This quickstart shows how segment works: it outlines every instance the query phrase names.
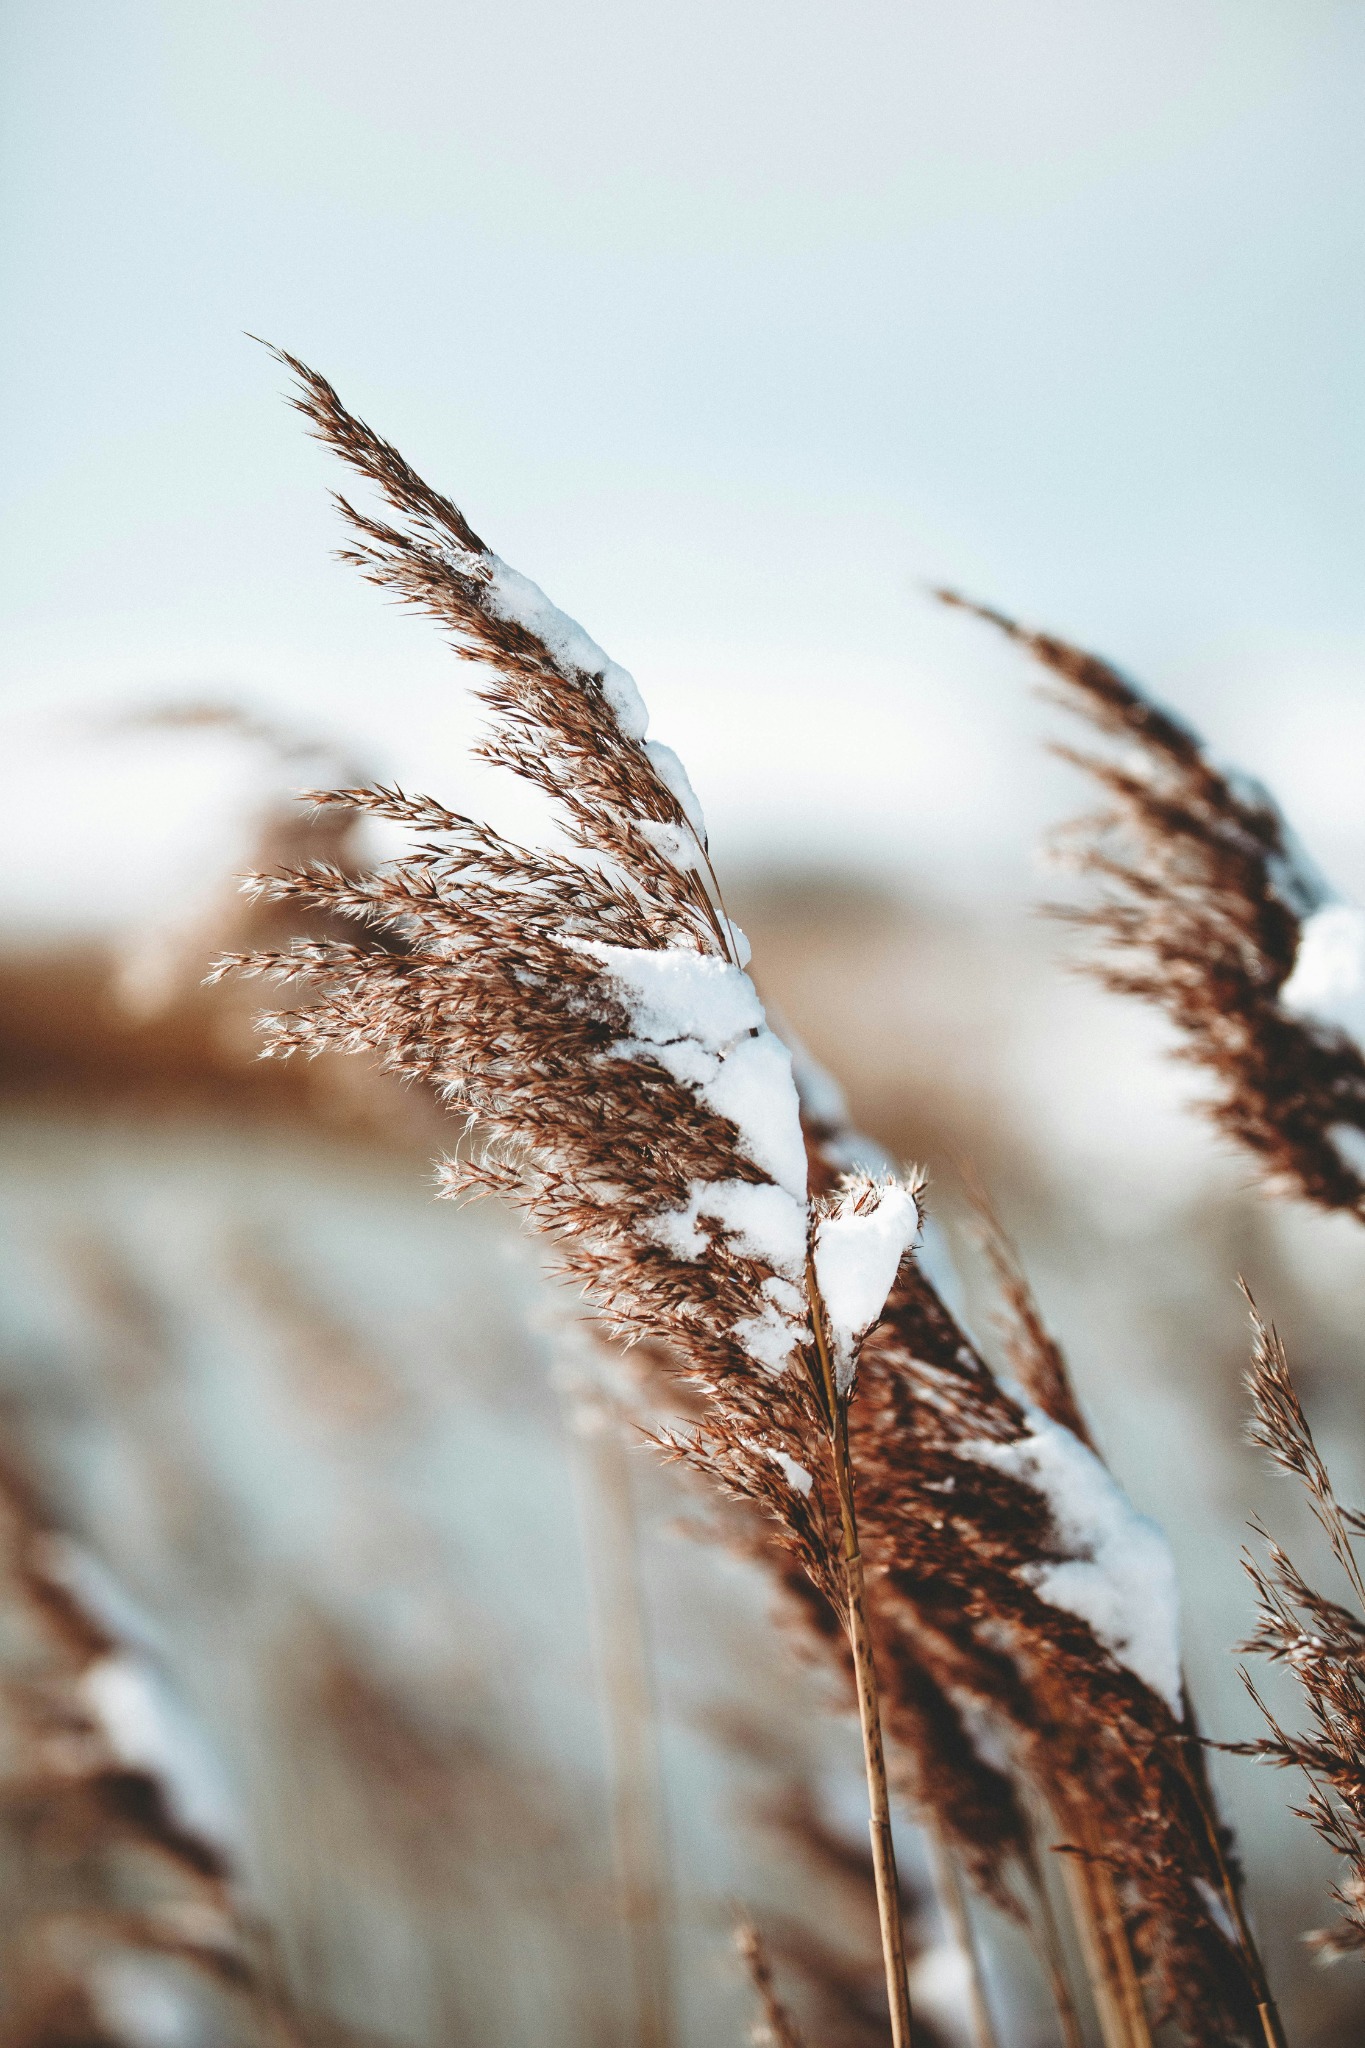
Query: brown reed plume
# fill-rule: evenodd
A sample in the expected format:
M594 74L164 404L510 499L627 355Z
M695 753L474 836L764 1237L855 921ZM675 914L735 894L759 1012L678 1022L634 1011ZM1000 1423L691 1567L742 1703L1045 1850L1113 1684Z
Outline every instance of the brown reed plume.
M867 1549L876 1562L872 1606L889 1726L913 1778L912 1796L985 1894L1008 1904L1008 1870L1024 1875L1065 2032L1075 2032L1049 1931L1031 1813L1040 1808L1060 1830L1102 2030L1109 2048L1146 2048L1154 2024L1173 2015L1191 2040L1280 2042L1279 2024L1243 1911L1231 1845L1214 1815L1179 1669L1172 1566L1158 1531L1132 1510L1088 1443L1061 1416L1081 1420L1062 1360L1011 1254L1009 1295L1017 1317L1011 1363L1034 1399L1002 1385L940 1299L918 1259L902 1268L882 1321L865 1344L851 1423ZM956 1774L948 1778L915 1723L898 1724L899 1682L948 1705ZM997 1836L973 1841L971 1787L998 1784ZM839 1158L860 1142L827 1115L820 1133Z
M330 792L319 798L405 825L419 842L413 854L370 877L315 863L261 878L262 893L365 923L383 936L378 947L324 937L219 963L310 985L309 1006L268 1022L268 1053L363 1048L391 1071L426 1084L466 1119L466 1143L442 1171L446 1193L502 1195L553 1242L561 1265L618 1335L668 1340L707 1401L701 1421L674 1448L730 1491L770 1512L796 1557L842 1614L850 1635L864 1740L893 2037L900 2048L911 2031L885 1767L847 1434L858 1355L918 1222L913 1189L891 1179L850 1178L830 1195L811 1195L791 1065L743 971L745 941L724 913L695 799L675 755L645 738L647 718L632 680L531 584L489 551L454 505L427 487L399 454L347 411L327 382L287 356L312 430L387 499L397 526L340 505L356 539L346 554L369 578L434 616L482 669L475 687L493 716L481 756L529 781L549 802L562 847L524 847L432 800L383 789Z
M878 1630L876 1641L882 1710L891 1740L887 1763L891 1783L934 1837L941 1903L962 1961L977 2048L991 2048L984 1981L969 1920L960 1911L959 1862L971 1862L981 1891L1014 1918L1025 1910L1014 1884L1030 1888L1038 1870L1033 1836L1012 1777L979 1754L955 1705L937 1688L931 1672L905 1655L904 1646ZM729 1750L763 1766L779 1783L754 1809L756 1819L783 1849L783 1861L816 1877L828 1910L839 1904L858 1922L866 1905L877 1923L874 1866L822 1819L812 1785L749 1717L732 1712L707 1718L708 1731ZM839 1616L773 1531L771 1520L734 1501L724 1515L707 1517L704 1533L772 1573L780 1626L803 1660L818 1669L835 1665L856 1705L851 1656ZM766 1948L798 1975L819 2010L819 2039L846 2048L873 2048L885 2035L860 1957L850 1957L823 1927L784 1920L766 1930ZM598 1343L591 1388L612 1405L599 1411L598 1424L612 1431L613 1461L624 1461L623 1429L656 1443L670 1441L662 1417L677 1414L678 1383L661 1348L642 1343L623 1354ZM911 1932L911 1976L917 1963L913 1942L922 1903L902 1886L901 1917ZM939 2036L922 2012L915 2013L918 2048L934 2048ZM824 1170L808 1131L813 1179ZM638 1713L631 1689L615 1712ZM808 1061L798 1053L795 1063L804 1083L811 1078ZM846 1131L847 1144L867 1156L868 1146ZM649 1862L647 1833L633 1861ZM1081 2048L1075 2030L1066 2033L1067 2048ZM592 1343L585 1326L578 1325L577 1341ZM581 1372L571 1357L568 1368L574 1382ZM821 1077L826 1102L834 1085Z
M1253 1356L1247 1382L1253 1408L1249 1439L1267 1453L1272 1465L1298 1481L1359 1607L1357 1614L1311 1587L1282 1548L1257 1526L1265 1545L1266 1561L1249 1554L1245 1562L1257 1596L1258 1625L1243 1649L1290 1671L1297 1682L1309 1717L1306 1734L1288 1733L1260 1697L1247 1673L1242 1674L1270 1729L1270 1735L1235 1748L1268 1764L1303 1771L1309 1786L1307 1806L1293 1808L1346 1865L1346 1873L1333 1892L1341 1918L1307 1937L1324 1962L1365 1952L1365 1620L1365 1581L1354 1543L1365 1534L1365 1516L1341 1506L1294 1387L1284 1346L1273 1326L1266 1325L1248 1294L1253 1330Z
M1102 943L1090 969L1106 987L1155 1002L1185 1036L1181 1057L1205 1070L1216 1083L1209 1111L1220 1129L1256 1154L1273 1183L1330 1208L1365 1209L1365 918L1337 897L1305 858L1269 793L1242 772L1215 764L1194 732L1104 660L944 590L942 600L989 622L1026 650L1049 672L1051 698L1089 723L1110 751L1054 750L1095 779L1106 804L1057 836L1058 853L1097 889L1093 901L1058 914L1097 933Z
M1147 2048L1151 2025L1171 2012L1196 2041L1279 2040L1256 1963L1229 1898L1236 1879L1188 1758L1193 1739L1179 1674L1169 1554L1079 1436L998 1382L906 1252L918 1217L912 1186L856 1170L831 1142L816 1172L806 1148L788 1054L766 1025L712 872L699 811L675 757L644 738L646 719L630 678L479 540L461 514L343 407L327 383L291 361L313 429L387 497L398 526L344 508L363 572L434 616L485 670L476 686L494 716L483 755L539 787L559 824L559 849L518 847L477 821L394 790L344 790L321 798L388 817L414 834L416 851L372 877L307 865L261 880L265 893L371 926L378 944L322 937L222 964L305 983L309 1006L267 1022L270 1052L352 1048L429 1087L467 1119L463 1147L444 1172L446 1191L502 1194L555 1243L562 1266L618 1335L666 1341L702 1399L700 1419L672 1447L738 1498L767 1513L813 1590L845 1628L864 1739L886 1970L896 2043L907 2039L909 2019L873 1642L888 1671L888 1714L917 1797L958 1829L949 1836L976 1881L1007 1891L1006 1851L1028 1871L1032 1837L1018 1797L987 1807L1016 1780L1057 1819L1077 1860L1105 1877L1111 1955L1133 1960L1103 2021L1112 2048Z
M0 1825L8 1896L0 1930L0 2039L7 2048L60 2048L71 2041L134 2042L139 2030L120 2010L145 1968L171 1971L170 1982L211 2011L216 2007L250 2040L291 2045L316 2036L283 1988L265 1929L244 1911L212 1787L205 1783L146 1652L120 1630L96 1567L49 1521L26 1478L7 1455L0 1463L0 1602L4 1620L5 1666L0 1684L3 1766L0 1772Z
M1072 1385L1064 1354L1043 1319L1018 1254L984 1188L969 1168L964 1176L980 1242L996 1281L1002 1309L996 1318L1011 1373L1040 1407L1095 1449ZM1232 1925L1269 2039L1277 2035L1279 2023L1244 1907L1241 1876L1226 1827L1219 1818L1192 1712L1187 1704L1184 1760L1190 1790L1203 1818L1207 1842L1218 1870L1223 1914ZM1074 1861L1067 1866L1074 1890L1080 1890L1078 1923L1102 1978L1113 1974L1120 1981L1130 1968L1121 1922L1114 1922L1107 1872ZM1106 1923L1120 1943L1116 1972L1108 1969Z
M1157 1532L1130 1508L1094 1455L1060 1349L1045 1328L1016 1255L1002 1237L993 1253L1011 1315L1006 1354L1031 1403L1000 1384L944 1305L918 1259L903 1266L882 1323L865 1345L851 1427L863 1492L870 1603L894 1777L934 1840L956 1856L983 1897L1031 1925L1067 2043L1080 2041L1040 1857L1039 1830L1048 1822L1060 1828L1071 1897L1105 2042L1112 2048L1146 2048L1154 2021L1175 2012L1192 2039L1279 2041L1278 2022L1244 1912L1229 1839L1216 1817L1178 1667L1169 1558ZM851 1126L833 1080L797 1055L813 1186L854 1167L876 1167L876 1148ZM836 1648L835 1620L808 1579L788 1568L782 1574L802 1631ZM1106 1586L1107 1574L1125 1550L1134 1570ZM983 1490L982 1458L997 1466ZM1083 1567L1068 1591L1066 1565Z

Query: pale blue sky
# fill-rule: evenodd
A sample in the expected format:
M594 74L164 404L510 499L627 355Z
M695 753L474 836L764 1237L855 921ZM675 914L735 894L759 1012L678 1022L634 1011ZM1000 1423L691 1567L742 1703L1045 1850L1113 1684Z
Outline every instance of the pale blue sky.
M825 850L921 873L1018 879L1030 832L1066 793L1041 766L1015 664L922 601L920 583L943 578L1101 646L1147 676L1279 786L1321 852L1365 887L1365 9L1354 0L841 0L692 0L690 5L208 0L10 0L0 13L0 562L3 677L22 702L208 688L287 708L369 743L381 768L454 788L465 723L436 637L330 563L329 464L276 399L281 379L244 328L303 353L631 670L692 771L722 850Z

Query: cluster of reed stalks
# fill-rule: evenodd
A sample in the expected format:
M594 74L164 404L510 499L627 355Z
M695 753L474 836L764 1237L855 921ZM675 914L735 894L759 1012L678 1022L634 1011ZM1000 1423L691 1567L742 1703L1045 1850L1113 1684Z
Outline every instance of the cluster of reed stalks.
M1169 1558L1159 1534L1134 1514L1097 1454L1066 1372L997 1229L989 1234L1011 1324L1012 1384L994 1375L915 1254L922 1189L889 1171L842 1115L835 1090L772 1032L747 974L748 945L727 914L698 805L676 756L652 740L635 684L303 364L287 357L310 427L385 501L385 517L338 502L354 537L345 554L368 578L434 618L478 669L475 687L491 716L481 755L538 788L554 825L548 843L522 846L428 798L379 787L315 792L315 801L406 827L412 850L376 872L312 861L260 875L258 893L357 928L362 937L309 937L219 963L302 987L305 1001L265 1020L268 1055L354 1049L429 1090L459 1119L443 1190L497 1196L520 1209L614 1344L641 1346L687 1389L687 1420L655 1438L742 1507L750 1548L769 1557L813 1633L845 1673L863 1733L872 1851L893 2043L913 2038L890 1802L895 1787L933 1840L948 1904L962 1925L961 1879L1031 1931L1068 2041L1082 2038L1053 1872L1079 1942L1096 2021L1107 2043L1141 2044L1170 2019L1194 2042L1282 2038L1180 1669ZM1264 793L1211 766L1194 736L1101 662L996 618L1059 677L1069 701L1126 751L1086 760L1112 807L1073 836L1072 855L1102 891L1075 915L1104 933L1107 982L1165 1003L1222 1084L1214 1113L1285 1182L1323 1204L1358 1207L1362 1194L1349 1137L1365 1125L1365 1059L1350 1037L1285 1001L1306 920L1327 901ZM743 1940L775 2034L785 2028L760 1940ZM989 2001L977 1977L975 2028L989 2039Z
M589 1474L601 1653L616 1769L615 1841L640 2048L673 2041L667 1857L659 1809L648 1632L635 1576L629 1438L641 1435L715 1494L714 1534L768 1573L776 1613L861 1728L868 1819L866 1859L829 1831L809 1784L790 1776L768 1812L770 1832L876 1924L879 1984L808 1930L738 1923L765 2040L933 2045L941 2036L915 2008L921 1906L898 1867L895 1813L919 1830L960 1985L957 2032L986 2048L1018 2038L981 1954L982 1906L1016 1928L1063 2048L1151 2048L1157 2037L1280 2048L1285 2039L1181 1667L1173 1564L1161 1533L1134 1510L1100 1455L1059 1347L983 1190L976 1208L999 1299L1003 1371L950 1309L923 1240L925 1189L852 1125L836 1083L768 1022L718 879L700 807L677 756L653 739L635 683L301 362L284 356L310 429L379 495L381 512L338 501L351 536L344 558L444 629L489 713L481 755L540 792L546 831L524 845L430 797L358 782L309 792L326 838L276 825L250 889L254 906L213 974L275 979L296 994L261 1020L267 1057L357 1053L410 1086L447 1128L442 1193L499 1200L521 1213L576 1305L553 1316L556 1380ZM1195 735L1102 661L970 606L1026 647L1110 751L1073 757L1100 783L1107 805L1065 841L1090 893L1065 913L1103 938L1094 968L1109 986L1162 1005L1213 1082L1209 1111L1279 1187L1329 1208L1365 1210L1365 1067L1339 966L1348 911L1306 864L1267 793L1210 761ZM184 1829L153 1759L121 1766L88 1702L90 1672L121 1652L39 1558L41 1521L16 1482L4 1494L12 1577L49 1637L60 1681L13 1693L26 1732L11 1805L100 1816L56 1829L64 1854L156 1851L174 1894L121 1912L120 1950L165 1949L227 1987L263 2037L318 2038L324 2025L294 2008L234 1890L229 1856ZM1339 1925L1314 1937L1324 1955L1365 1949L1365 1622L1311 1588L1275 1544L1251 1569L1262 1616L1249 1650L1290 1667L1306 1694L1309 1733L1271 1729L1254 1754L1308 1774L1308 1818L1345 1862ZM1357 1601L1365 1592L1353 1545L1365 1522L1338 1504L1272 1331L1255 1319L1254 1439L1303 1484ZM44 1963L42 1997L98 2036L100 1968L84 1951L70 1966ZM19 2000L13 2042L52 2048L76 2025ZM367 865L352 828L372 816L408 835L401 858ZM88 1912L70 1939L97 1944L102 1929Z

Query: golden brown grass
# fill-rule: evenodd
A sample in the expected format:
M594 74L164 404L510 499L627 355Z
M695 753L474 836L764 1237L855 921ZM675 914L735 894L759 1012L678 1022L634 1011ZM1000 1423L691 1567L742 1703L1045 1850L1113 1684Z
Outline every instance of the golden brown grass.
M293 982L308 994L301 1008L267 1020L269 1052L357 1050L431 1091L465 1119L465 1139L444 1171L449 1192L496 1194L523 1211L617 1337L664 1344L700 1399L696 1421L664 1445L763 1516L806 1583L808 1616L832 1641L841 1629L864 1739L889 2000L896 2043L910 2032L881 1720L896 1741L895 1773L978 1888L1037 1931L1071 2027L1040 1871L1049 1830L1059 1827L1090 1956L1100 2023L1110 2048L1142 2048L1169 2015L1195 2040L1279 2040L1178 1676L1150 1681L1112 1633L1044 1590L1064 1567L1095 1567L1102 1538L1039 1475L1051 1457L1120 1520L1131 1512L1105 1489L1059 1355L1033 1312L1018 1268L998 1262L1033 1403L998 1381L912 1260L903 1260L879 1316L849 1336L830 1313L819 1261L829 1226L863 1228L893 1199L891 1185L849 1174L847 1134L808 1121L800 1188L742 1096L715 1090L728 1057L782 1059L741 974L742 937L727 917L700 819L676 763L648 747L631 680L488 550L461 513L345 407L324 380L289 358L313 430L385 498L396 524L342 504L362 572L434 617L481 667L475 687L493 717L481 754L537 786L557 816L558 845L523 847L430 799L381 788L322 792L318 800L406 827L415 850L374 875L316 862L278 869L258 883L264 898L332 920L332 931L231 958L224 966ZM723 1045L693 1013L669 1009L654 978L658 964L740 1001L742 1018ZM1198 751L1086 672L1089 697L1195 777Z

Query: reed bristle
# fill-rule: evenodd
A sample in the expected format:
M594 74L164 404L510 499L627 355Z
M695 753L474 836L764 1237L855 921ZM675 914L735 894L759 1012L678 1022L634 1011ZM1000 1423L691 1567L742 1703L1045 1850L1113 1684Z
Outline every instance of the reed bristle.
M1027 651L1049 673L1051 697L1116 747L1111 753L1053 749L1097 783L1106 806L1066 827L1053 842L1059 859L1092 886L1090 900L1055 912L1101 941L1087 968L1106 988L1143 998L1164 1010L1184 1037L1182 1056L1205 1071L1215 1084L1209 1111L1222 1131L1255 1154L1271 1183L1332 1209L1362 1210L1365 1186L1356 1164L1365 1130L1365 1056L1345 1031L1285 1006L1281 998L1295 967L1305 921L1328 900L1328 891L1300 854L1271 795L1249 777L1214 764L1196 734L1109 663L1051 635L1029 630L1003 614L944 590L942 601L985 620Z
M1346 1867L1333 1892L1341 1917L1307 1937L1325 1962L1365 1951L1365 1619L1365 1582L1354 1544L1365 1532L1365 1518L1340 1504L1293 1384L1285 1348L1274 1327L1263 1320L1248 1293L1254 1348L1247 1383L1252 1405L1250 1438L1279 1470L1297 1480L1361 1611L1356 1613L1312 1588L1280 1545L1258 1526L1265 1559L1249 1554L1244 1561L1257 1598L1257 1626L1242 1649L1288 1671L1296 1680L1309 1721L1306 1733L1287 1732L1245 1673L1247 1686L1267 1722L1270 1734L1234 1748L1269 1764L1301 1771L1309 1784L1307 1805L1295 1808Z

